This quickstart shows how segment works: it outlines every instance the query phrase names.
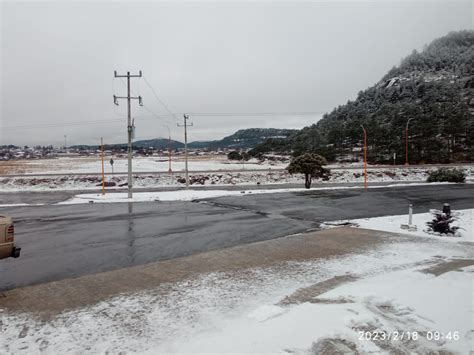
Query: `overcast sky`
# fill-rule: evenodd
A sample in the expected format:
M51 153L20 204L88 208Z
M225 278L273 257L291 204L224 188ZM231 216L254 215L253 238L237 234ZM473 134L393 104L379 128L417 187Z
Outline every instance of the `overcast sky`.
M421 50L425 44L454 30L472 29L473 9L472 1L381 1L373 2L351 1L313 2L187 2L183 1L155 2L1 2L1 91L0 144L63 144L65 134L69 145L83 143L98 143L102 135L107 143L126 142L126 102L122 100L117 108L113 103L112 94L126 95L124 82L113 78L113 71L137 73L141 69L145 78L132 80L132 90L143 97L145 107L132 104L132 115L136 117L136 140L168 136L167 124L173 139L182 140L182 129L176 128L176 119L181 120L183 111L189 113L194 125L189 131L189 140L218 139L241 128L260 127L301 128L316 122L323 113L356 97L357 92L375 83L393 66L414 49ZM147 83L177 117L154 117L168 114ZM272 113L281 114L230 116L231 113Z

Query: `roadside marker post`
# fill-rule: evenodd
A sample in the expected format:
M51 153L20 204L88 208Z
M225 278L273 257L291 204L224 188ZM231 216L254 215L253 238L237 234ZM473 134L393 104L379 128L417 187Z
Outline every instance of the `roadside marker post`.
M417 231L417 226L415 225L413 225L413 204L409 204L408 219L408 224L401 224L400 227L401 229L411 231Z

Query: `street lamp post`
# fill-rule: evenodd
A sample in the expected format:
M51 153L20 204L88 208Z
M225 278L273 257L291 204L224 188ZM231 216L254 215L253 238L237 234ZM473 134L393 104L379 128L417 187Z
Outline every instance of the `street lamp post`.
M405 165L407 166L409 165L408 154L408 132L409 122L414 118L409 118L407 121L405 132L405 140L406 160Z
M364 191L368 190L367 189L367 134L365 129L363 125L360 125L364 133Z

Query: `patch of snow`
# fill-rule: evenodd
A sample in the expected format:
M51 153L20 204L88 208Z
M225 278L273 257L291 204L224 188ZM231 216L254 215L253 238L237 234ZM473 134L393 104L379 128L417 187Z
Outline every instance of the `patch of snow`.
M267 319L278 316L285 312L285 309L279 306L277 306L272 304L270 305L263 305L254 310L248 314L248 317L257 321L260 322L266 321Z
M457 226L461 228L458 230L459 236L446 237L427 232L427 227L426 223L434 218L431 213L423 213L413 214L413 219L412 224L417 227L417 231L410 231L405 229L401 229L401 224L408 224L408 214L406 215L387 216L352 220L346 222L356 225L362 228L398 233L410 234L416 236L434 238L432 237L444 238L445 240L456 241L469 241L474 242L474 227L473 223L474 217L474 209L466 209L464 210L457 210L452 212L457 218L452 224L452 226Z

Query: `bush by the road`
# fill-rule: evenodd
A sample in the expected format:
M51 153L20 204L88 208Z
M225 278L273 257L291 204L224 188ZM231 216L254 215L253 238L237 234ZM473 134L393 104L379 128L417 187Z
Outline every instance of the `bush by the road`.
M228 153L228 159L231 160L242 160L242 157L239 152L235 151L232 151Z
M228 159L231 160L241 160L248 161L250 157L250 155L246 152L244 152L240 153L236 151L232 151L228 153Z
M432 221L427 222L428 231L445 235L453 235L453 237L460 228L456 226L450 226L457 218L450 213L448 214L441 211L435 210L430 211L434 217Z
M441 168L434 171L430 171L428 175L427 182L450 182L461 183L465 182L466 175L464 170L455 168L451 169L447 168Z
M308 190L311 186L312 178L321 178L324 180L328 180L330 175L330 170L323 167L323 165L327 165L327 160L322 156L317 154L311 153L306 153L304 154L293 158L287 168L288 172L293 175L294 174L304 174L305 178L305 186Z

